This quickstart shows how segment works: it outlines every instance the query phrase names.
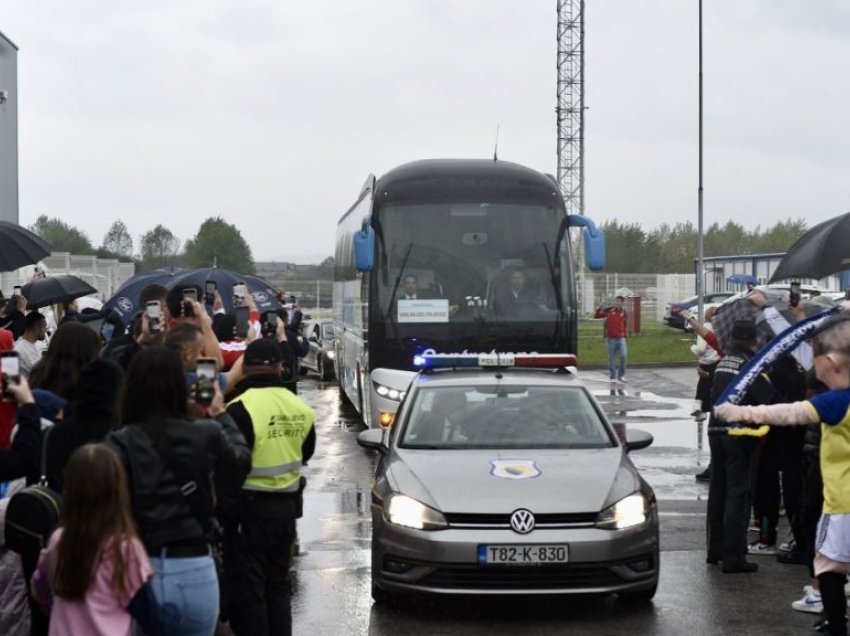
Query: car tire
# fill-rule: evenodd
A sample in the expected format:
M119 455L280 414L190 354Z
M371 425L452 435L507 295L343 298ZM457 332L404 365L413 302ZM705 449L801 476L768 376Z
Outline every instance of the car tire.
M618 593L619 601L624 604L633 605L643 604L652 601L657 591L658 581L656 580L650 588L635 591L623 592Z
M325 377L325 366L324 364L323 355L319 355L317 358L317 373L322 381L324 381L328 378Z
M319 375L323 381L331 381L334 377L334 368L332 363L329 365L322 356L319 360Z
M395 604L397 600L396 597L377 586L373 581L371 587L371 595L375 604L381 606L387 606Z

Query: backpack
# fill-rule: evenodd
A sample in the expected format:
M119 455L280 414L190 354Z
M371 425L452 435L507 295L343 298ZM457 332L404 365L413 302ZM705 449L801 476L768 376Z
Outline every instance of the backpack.
M6 509L5 532L5 546L25 558L37 558L40 550L46 546L51 535L58 525L62 500L61 495L47 486L46 469L46 449L51 426L45 435L42 446L41 473L39 484L30 486L18 491L11 498Z

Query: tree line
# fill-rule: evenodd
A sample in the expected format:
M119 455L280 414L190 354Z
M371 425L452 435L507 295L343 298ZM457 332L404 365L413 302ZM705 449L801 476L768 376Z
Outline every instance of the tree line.
M698 231L690 221L673 225L665 224L646 232L638 223L621 223L615 219L602 224L606 243L606 272L644 273L688 273L694 271L694 260L697 256ZM807 225L803 219L789 219L763 229L759 226L750 231L740 224L730 220L724 225L714 223L704 230L704 256L725 256L785 252L800 235L806 231Z
M42 237L55 252L67 252L135 262L138 270L145 270L171 266L197 268L215 265L219 267L249 274L254 273L254 264L250 247L236 227L219 217L210 217L203 222L194 237L184 242L161 223L141 236L137 250L128 229L123 221L117 220L110 226L99 247L95 247L89 237L79 229L59 219L41 215L29 229Z

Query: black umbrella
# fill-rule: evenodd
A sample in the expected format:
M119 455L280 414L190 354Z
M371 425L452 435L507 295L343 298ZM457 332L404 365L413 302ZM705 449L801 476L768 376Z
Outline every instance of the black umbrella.
M237 283L245 283L249 292L253 297L259 311L262 312L279 309L281 305L278 297L279 291L268 282L261 278L255 276L242 274L228 270L210 267L191 270L186 270L179 273L169 282L168 287L187 285L193 285L200 288L202 295L205 290L205 282L214 281L221 297L224 308L227 312L232 311L233 285Z
M141 307L139 307L139 300L142 290L151 283L157 283L169 287L176 276L186 270L170 267L141 272L124 282L111 298L104 305L104 309L107 314L111 312L119 315L125 325L128 325Z
M799 278L821 279L826 276L850 269L850 213L846 213L815 226L802 235L788 250L771 277L770 282Z
M16 224L0 220L0 271L6 272L15 270L23 266L34 264L51 253L51 248L42 238L30 231Z
M27 308L31 310L57 303L65 303L90 294L97 293L97 289L76 276L72 275L58 275L36 280L22 287L21 295L28 299Z

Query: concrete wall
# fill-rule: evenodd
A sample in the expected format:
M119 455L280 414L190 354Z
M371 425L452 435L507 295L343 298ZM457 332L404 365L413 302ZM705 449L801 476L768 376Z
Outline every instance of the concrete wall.
M0 154L0 220L18 223L19 214L18 169L18 120L17 77L17 47L0 31L0 103Z

